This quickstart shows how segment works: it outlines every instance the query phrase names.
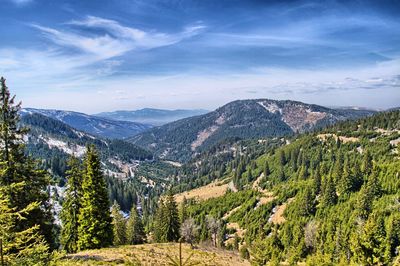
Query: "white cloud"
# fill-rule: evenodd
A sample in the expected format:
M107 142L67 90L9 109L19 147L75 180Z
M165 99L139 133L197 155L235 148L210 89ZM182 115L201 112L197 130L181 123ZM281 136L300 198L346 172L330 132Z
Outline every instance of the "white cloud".
M24 5L28 4L34 1L32 0L8 0L10 1L17 5L21 6Z
M56 91L62 90L91 89L98 80L115 73L117 68L123 63L122 55L134 50L143 50L175 44L200 32L205 27L197 25L188 27L177 33L163 33L152 31L146 31L124 26L116 21L90 16L81 21L74 21L67 23L68 27L57 29L35 24L30 25L35 29L40 31L47 39L51 40L52 44L43 49L24 49L9 47L0 47L0 72L17 88L21 91L20 95L31 95L32 89ZM88 29L102 29L102 34L94 33L88 34Z
M151 31L145 31L131 27L127 27L122 25L116 21L92 16L88 16L86 19L78 21L74 20L65 24L79 28L96 29L102 29L105 33L101 35L96 35L81 33L77 33L65 30L58 30L51 28L38 25L31 25L35 28L41 31L45 36L56 44L62 46L75 48L81 51L95 55L98 60L108 59L122 55L129 51L141 49L143 50L166 46L174 44L198 34L205 26L198 25L187 27L181 32L170 34Z

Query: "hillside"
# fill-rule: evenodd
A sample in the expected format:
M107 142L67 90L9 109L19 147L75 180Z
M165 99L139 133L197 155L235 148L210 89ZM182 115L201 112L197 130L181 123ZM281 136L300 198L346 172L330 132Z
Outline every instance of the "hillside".
M132 136L151 128L151 126L147 124L140 123L128 121L120 121L88 115L83 113L69 111L57 110L38 109L30 108L25 108L20 111L22 115L34 113L38 113L45 116L58 120L74 128L92 135L98 136L106 138L121 139Z
M102 155L106 163L114 166L120 169L124 168L122 161L126 163L154 158L151 153L139 147L120 140L112 140L99 138L81 131L75 129L58 120L36 113L32 114L24 115L21 120L22 124L30 128L27 143L28 150L34 157L45 158L51 158L55 159L55 153L63 157L74 155L78 157L82 157L86 150L85 146L92 144L96 146Z
M151 210L154 198L161 194L164 186L170 182L169 176L176 171L176 167L166 162L160 161L153 157L152 153L123 140L113 140L97 137L75 129L60 121L37 113L33 113L22 116L21 124L30 128L26 141L27 152L35 158L40 160L42 168L48 170L51 174L55 183L55 188L58 194L63 188L65 181L66 162L69 156L73 155L81 159L86 151L86 146L91 144L95 145L98 150L101 157L103 170L107 179L111 201L117 200L124 211L128 211L131 207L133 203L142 200L146 206L147 210Z
M209 111L201 109L185 110L186 109L169 110L149 108L145 108L138 110L130 111L124 110L120 110L112 112L105 112L94 114L95 116L107 118L115 120L131 121L136 122L158 126L185 118L204 114Z
M251 153L244 153L231 164L232 168L227 170L220 180L225 182L232 181L236 190L229 190L222 196L210 197L203 199L199 196L197 201L188 201L187 208L188 216L193 217L200 226L204 226L206 216L209 215L222 220L228 231L224 240L228 248L232 248L233 239L240 237L239 246L247 246L252 256L252 262L256 265L264 265L268 262L278 263L284 261L291 264L306 262L310 265L397 265L400 260L397 251L400 245L400 218L399 213L400 171L400 110L378 114L361 120L342 122L311 134L304 134L277 148L255 157ZM184 193L188 195L197 194L203 187ZM184 194L177 194L178 199Z
M65 266L74 265L161 265L176 265L171 263L179 259L179 244L173 243L167 243L163 244L150 244L130 246L123 246L115 248L111 248L96 250L85 251L75 254L68 255L55 262L55 265ZM193 265L226 266L234 265L241 266L247 266L251 264L242 258L235 252L220 249L205 247L200 247L192 250L188 244L182 244L182 255L183 261L189 258L187 265Z
M199 116L184 119L158 127L137 135L129 139L129 141L152 151L158 156L171 160L186 161L190 160L193 154L201 152L225 139L229 138L248 139L252 138L285 136L290 135L296 132L304 132L335 123L342 120L359 118L364 116L371 115L374 111L354 110L336 110L327 108L320 106L291 101L279 101L263 99L257 100L242 100L229 103L212 112Z

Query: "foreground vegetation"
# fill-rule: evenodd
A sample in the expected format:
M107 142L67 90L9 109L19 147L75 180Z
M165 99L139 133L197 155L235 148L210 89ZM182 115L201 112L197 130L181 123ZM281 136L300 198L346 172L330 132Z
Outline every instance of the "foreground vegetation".
M114 248L106 248L98 250L91 250L65 256L60 258L54 262L54 265L64 266L75 265L148 265L178 265L179 257L179 244L175 243L166 243L164 244L149 244L129 246L122 246ZM200 247L193 249L187 244L182 244L182 265L198 265L227 266L233 265L242 266L251 265L248 261L241 258L237 253L220 249L205 247Z

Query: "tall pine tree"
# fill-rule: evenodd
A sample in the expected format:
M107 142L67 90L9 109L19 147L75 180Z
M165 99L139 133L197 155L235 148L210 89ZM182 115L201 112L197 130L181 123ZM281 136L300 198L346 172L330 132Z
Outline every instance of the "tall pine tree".
M109 207L109 198L105 180L102 172L100 159L94 146L88 146L84 162L84 174L82 184L82 195L81 208L78 221L79 225L78 230L78 249L81 250L105 247L110 246L113 242L113 232Z
M127 243L130 244L141 244L145 242L146 236L141 218L139 216L135 205L133 205L131 209L129 218L126 225L127 229L126 236L127 234Z
M82 180L83 170L80 162L76 157L71 157L67 163L69 168L67 172L67 186L65 194L65 198L63 203L60 217L62 221L62 227L61 231L60 240L62 248L68 252L76 252L78 249L77 243L78 241L78 222L79 212L81 208L82 186Z
M160 201L159 207L156 212L154 228L154 233L156 242L169 242L178 241L180 236L180 224L178 210L177 205L174 198L172 194L169 194L164 202Z
M121 212L121 209L119 205L115 200L114 203L111 209L112 219L113 228L114 236L113 241L114 245L122 245L126 244L127 240L126 233L126 221Z
M28 156L25 153L24 137L28 130L19 126L20 117L18 113L20 109L20 104L15 104L15 96L11 97L4 78L0 78L0 140L0 176L0 186L4 187L13 188L13 185L18 184L19 189L9 189L5 190L6 196L8 200L10 208L17 213L24 212L24 219L18 219L14 221L13 227L12 231L16 233L21 232L25 232L34 228L38 228L37 235L43 235L51 248L55 248L55 238L53 222L54 221L49 204L49 195L46 189L49 184L49 177L45 171L39 169L36 163ZM28 207L37 204L38 208L32 208Z
M172 194L169 194L167 198L165 205L166 217L164 230L165 230L166 241L170 242L174 241L178 241L180 236L180 226L178 210L176 202Z

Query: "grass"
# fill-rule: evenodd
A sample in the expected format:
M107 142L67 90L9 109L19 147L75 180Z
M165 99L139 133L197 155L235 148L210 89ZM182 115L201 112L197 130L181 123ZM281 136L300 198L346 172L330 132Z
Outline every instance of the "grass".
M54 262L53 265L58 266L85 265L128 265L153 266L174 265L173 261L179 260L179 243L165 243L161 244L149 244L129 246L123 246L112 248L105 248L97 250L90 250L64 256ZM193 249L187 244L182 244L182 257L183 261L189 260L186 265L201 265L226 266L230 265L247 266L251 264L249 262L241 258L237 253L230 251L207 247L200 247Z
M229 188L229 184L224 183L220 181L216 181L204 186L194 189L183 192L175 195L175 200L179 203L183 201L183 198L190 199L206 200L211 198L215 198L223 196L228 189Z

